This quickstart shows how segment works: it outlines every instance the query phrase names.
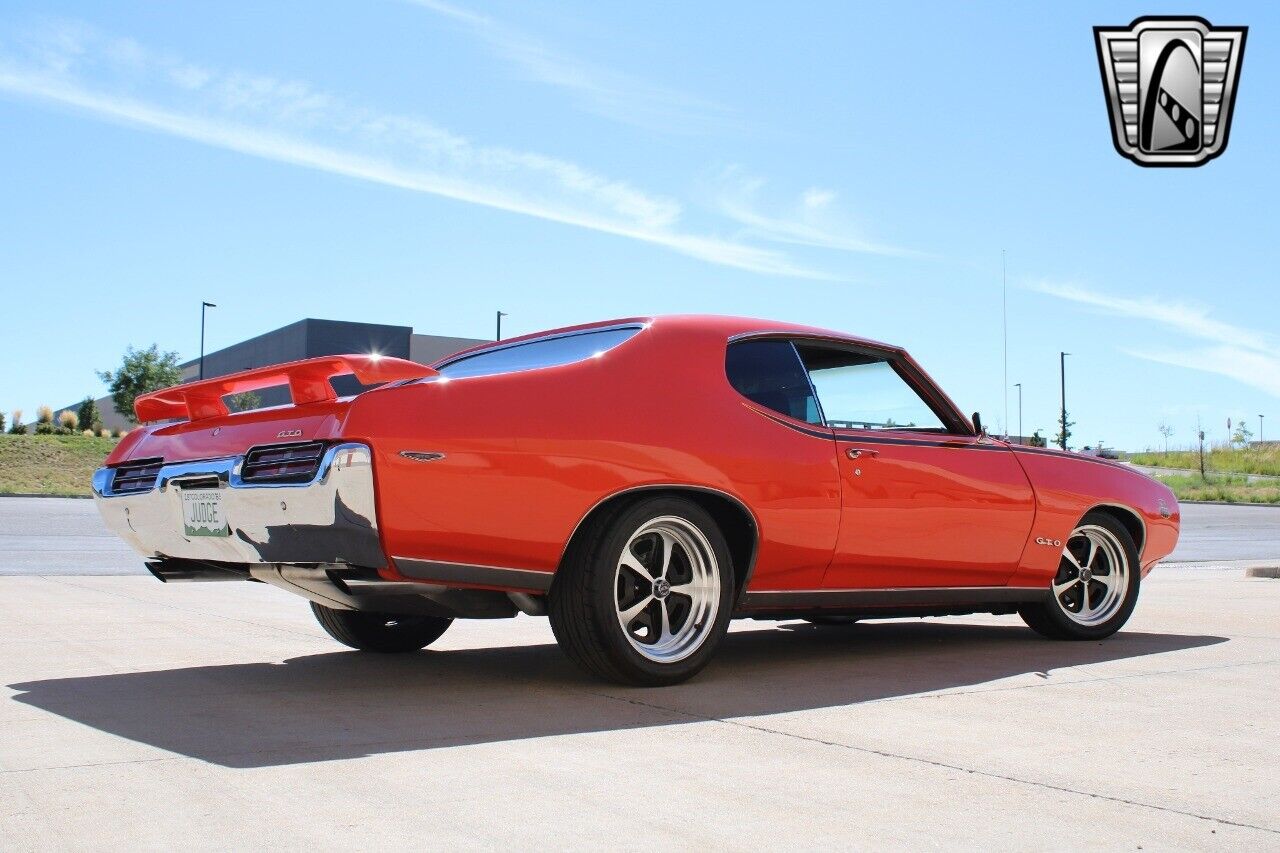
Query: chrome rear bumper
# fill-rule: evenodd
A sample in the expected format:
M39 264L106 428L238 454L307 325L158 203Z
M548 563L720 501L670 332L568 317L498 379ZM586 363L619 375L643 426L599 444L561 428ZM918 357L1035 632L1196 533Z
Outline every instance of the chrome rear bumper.
M121 493L112 492L113 468L100 468L92 478L96 504L107 526L144 556L230 563L339 564L381 569L387 562L378 536L370 449L363 444L345 443L327 449L313 478L306 483L247 483L240 477L244 456L162 465L153 488L145 492ZM222 512L230 529L230 536L187 536L184 531L181 493L184 486L217 489L222 493Z

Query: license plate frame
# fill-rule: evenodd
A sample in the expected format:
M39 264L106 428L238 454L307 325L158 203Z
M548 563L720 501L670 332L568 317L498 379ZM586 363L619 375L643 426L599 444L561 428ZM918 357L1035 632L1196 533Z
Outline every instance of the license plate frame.
M222 490L214 488L180 489L182 519L185 536L228 537L231 533L224 511Z

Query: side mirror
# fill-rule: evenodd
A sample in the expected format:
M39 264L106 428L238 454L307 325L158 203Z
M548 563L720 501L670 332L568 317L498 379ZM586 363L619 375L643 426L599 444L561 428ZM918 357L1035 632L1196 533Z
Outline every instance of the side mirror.
M982 424L980 413L974 412L971 419L976 433L980 436L985 436L986 432Z

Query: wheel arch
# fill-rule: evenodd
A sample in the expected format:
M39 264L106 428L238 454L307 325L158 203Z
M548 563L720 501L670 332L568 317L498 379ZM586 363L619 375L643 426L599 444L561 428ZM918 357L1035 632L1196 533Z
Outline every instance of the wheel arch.
M723 491L709 487L684 484L651 484L629 488L605 497L592 506L576 525L562 553L558 568L563 565L575 546L594 525L617 513L638 500L657 495L668 495L686 498L695 502L712 516L725 538L733 563L736 598L740 602L754 569L760 538L759 521L742 500Z
M1140 514L1132 508L1124 505L1111 503L1103 503L1092 506L1088 512L1099 512L1109 515L1123 525L1133 538L1140 560L1144 551L1147 535L1146 525Z

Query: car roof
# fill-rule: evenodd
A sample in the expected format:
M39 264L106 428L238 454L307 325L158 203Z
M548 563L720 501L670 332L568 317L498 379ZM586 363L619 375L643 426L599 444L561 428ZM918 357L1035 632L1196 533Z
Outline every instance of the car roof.
M904 351L900 347L823 328L769 320L723 315L685 314L621 318L544 330L520 336L504 339L499 343L504 347L526 341L601 328L637 325L678 328L683 331L729 339L747 336L781 335L832 340L897 352ZM481 351L494 347L497 341L478 345L449 355L439 363L452 361L464 355Z

